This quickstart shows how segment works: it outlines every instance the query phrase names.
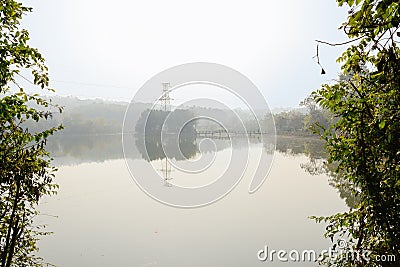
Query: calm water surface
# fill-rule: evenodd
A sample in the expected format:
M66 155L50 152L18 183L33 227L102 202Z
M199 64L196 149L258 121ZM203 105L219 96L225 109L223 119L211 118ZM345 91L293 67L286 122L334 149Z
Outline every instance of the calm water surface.
M310 161L306 154L300 153L302 144L285 147L291 140L281 141L284 149L277 150L271 171L265 183L255 194L248 194L248 186L251 180L251 174L246 173L239 185L223 199L206 207L194 209L182 209L169 207L159 203L144 194L133 181L122 157L119 137L96 137L96 138L64 140L59 144L54 144L51 148L56 157L55 162L59 167L57 178L60 188L58 195L43 200L40 207L42 214L38 221L48 224L48 229L55 233L40 240L40 254L49 262L61 267L140 266L184 267L249 266L316 266L314 262L260 262L257 258L257 252L267 246L271 249L299 250L312 249L319 251L330 248L330 241L323 239L324 226L307 218L311 215L327 215L347 209L345 204L328 182L328 177L321 175L311 176L300 166ZM228 157L230 149L242 149L238 146L231 148L220 141L218 153L220 158ZM161 158L150 163L141 157L142 152L138 151L129 157L145 164L161 164ZM258 148L261 144L252 144L249 150ZM180 174L177 170L172 174L179 180ZM214 177L204 177L210 180Z

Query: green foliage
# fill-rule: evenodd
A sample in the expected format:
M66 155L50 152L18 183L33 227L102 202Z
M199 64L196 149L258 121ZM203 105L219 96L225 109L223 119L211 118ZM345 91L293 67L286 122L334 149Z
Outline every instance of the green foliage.
M313 104L306 102L311 98L309 97L304 101L300 103L308 108L306 113L301 113L296 111L282 112L274 115L274 119L276 131L277 135L298 136L313 136L313 132L318 132L322 129L328 128L335 120L332 117L331 113L324 109L319 108L315 103Z
M343 76L335 83L331 85L326 84L312 94L317 104L328 110L339 120L320 134L326 143L326 148L329 154L328 164L335 167L329 171L338 176L352 188L352 192L359 201L353 210L328 217L315 218L318 222L323 221L328 223L326 235L334 242L340 238L348 239L346 250L369 254L368 258L346 257L325 257L322 263L331 266L398 266L400 261L400 142L399 138L400 126L400 51L398 47L400 16L400 1L376 0L338 0L339 6L346 4L350 7L348 19L341 27L350 39L354 40L338 60L342 65ZM383 262L378 260L378 255L394 255L397 262Z
M290 112L282 112L278 114L275 114L274 117L275 125L277 134L280 135L298 136L309 135L311 134L311 132L307 130L307 126L305 124L305 120L306 122L307 115L298 112L292 111L288 111Z
M196 136L196 127L195 129L196 121L192 119L194 118L194 114L191 111L182 109L177 109L171 112L168 112L160 110L147 110L143 111L137 122L135 126L135 131L137 135L149 135L162 137L161 136L162 131L167 133L183 135L187 135Z
M300 103L301 106L305 106L308 112L303 121L304 127L309 132L320 134L323 131L328 128L337 121L333 114L329 110L325 108L321 108L316 102L314 98L310 95Z
M0 104L0 209L0 267L19 266L43 266L43 260L34 254L37 250L36 242L40 236L48 234L42 227L34 225L34 218L38 213L36 208L42 195L50 195L56 192L57 186L53 182L55 168L50 167L50 159L45 147L47 138L62 127L58 126L37 132L33 132L22 126L29 121L35 122L51 119L53 108L61 112L61 108L42 98L37 95L28 95L18 82L18 78L24 78L20 72L26 70L32 74L33 84L42 89L48 89L48 79L47 68L41 55L37 50L28 46L29 35L27 31L20 28L20 22L23 14L32 10L19 3L11 0L3 0L0 4ZM27 103L34 103L42 108L37 110Z

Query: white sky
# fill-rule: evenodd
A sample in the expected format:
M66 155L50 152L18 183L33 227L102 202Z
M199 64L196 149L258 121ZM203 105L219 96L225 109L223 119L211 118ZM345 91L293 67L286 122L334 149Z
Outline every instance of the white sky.
M321 76L319 67L312 58L315 54L316 46L315 39L330 41L343 41L346 37L337 29L347 16L347 8L337 8L335 0L238 1L226 0L181 1L175 0L164 1L148 0L144 1L122 0L107 1L99 0L34 0L24 2L35 10L23 19L23 26L29 30L31 35L31 44L39 49L45 57L50 70L51 86L55 87L59 95L74 95L86 98L98 97L107 99L130 100L140 86L154 75L170 67L185 63L198 61L219 63L234 68L251 79L263 93L271 107L295 107L313 90L317 89L321 83L327 82L336 77L340 69L335 61L344 47L336 47L320 46L321 61L328 75Z

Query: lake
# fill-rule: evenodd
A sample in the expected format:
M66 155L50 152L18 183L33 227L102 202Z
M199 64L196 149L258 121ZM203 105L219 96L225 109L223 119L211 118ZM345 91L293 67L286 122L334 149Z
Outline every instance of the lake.
M58 195L41 199L40 209L42 213L36 221L49 225L47 230L55 232L39 241L40 255L47 261L61 267L140 266L184 267L253 266L315 266L315 262L281 262L277 259L263 262L257 258L257 252L267 246L271 250L314 250L319 252L330 247L330 241L323 238L325 225L316 223L307 217L313 215L327 215L348 209L344 201L330 184L326 175L310 175L303 167L314 162L321 163L321 149L316 140L286 137L278 138L277 148L269 175L259 190L252 195L247 192L252 175L246 172L238 185L226 196L213 204L193 209L176 208L159 203L144 193L132 179L122 154L121 136L85 136L65 137L50 141L49 149L55 157L54 164L60 167L55 179L60 186ZM215 155L223 161L233 152L246 153L241 145L230 147L226 140L218 140ZM138 148L126 156L140 165L151 164L162 167L162 156L148 160ZM178 170L172 170L171 175L176 183L187 185L197 185L200 178L185 180ZM253 142L248 150L260 149L261 143ZM201 183L212 181L215 177L208 175ZM214 164L214 171L218 173L219 165ZM187 160L175 159L183 164ZM198 155L197 149L191 156Z

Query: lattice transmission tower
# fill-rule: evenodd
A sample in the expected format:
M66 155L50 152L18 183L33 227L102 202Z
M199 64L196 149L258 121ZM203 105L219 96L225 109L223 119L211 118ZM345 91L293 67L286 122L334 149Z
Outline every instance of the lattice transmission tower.
M170 112L171 110L170 102L172 100L169 94L170 90L170 84L169 82L166 82L162 83L162 94L160 100L161 109L165 112ZM164 179L164 185L168 187L172 186L172 185L169 181L173 179L171 176L172 168L171 170L171 165L167 157L167 155L165 158L161 160L161 168L160 170Z
M162 95L160 99L161 109L167 112L168 111L170 111L170 103L171 99L169 95L170 88L170 84L169 82L166 82L162 83L162 85L163 89L162 90Z

